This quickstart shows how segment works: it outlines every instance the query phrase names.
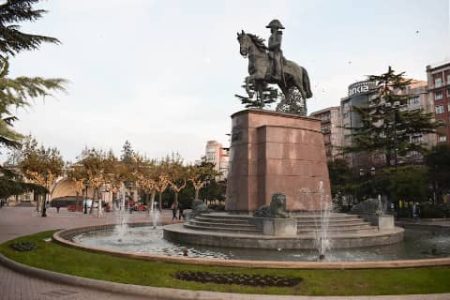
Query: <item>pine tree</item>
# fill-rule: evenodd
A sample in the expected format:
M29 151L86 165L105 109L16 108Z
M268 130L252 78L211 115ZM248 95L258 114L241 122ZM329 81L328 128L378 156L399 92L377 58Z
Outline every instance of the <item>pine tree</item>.
M38 0L8 0L0 6L0 145L8 147L19 148L23 137L22 135L13 129L13 122L17 120L11 109L23 107L30 105L30 99L51 95L51 91L64 90L65 79L46 79L39 77L30 78L26 77L8 78L9 67L8 56L16 56L20 51L27 50L35 50L39 48L42 43L47 43L60 44L59 40L55 38L46 36L25 33L20 31L20 26L16 23L26 21L34 21L42 17L47 11L40 9L33 9L33 5L40 1ZM33 189L33 185L26 184L21 181L18 175L0 165L0 186L9 186L14 185L16 189L4 189L3 193L3 197L10 196L9 192L13 192L17 194L21 191Z
M122 150L121 161L126 164L130 165L133 163L134 159L134 151L132 148L131 143L127 140L126 140L122 148Z
M390 66L385 74L377 75L373 75L369 76L369 80L374 81L376 85L374 92L375 94L368 107L353 107L360 117L362 125L359 127L345 127L352 130L352 145L344 148L344 152L348 153L367 152L371 153L376 152L380 152L385 154L387 166L398 165L398 156L404 156L414 151L421 153L425 153L425 148L423 144L417 143L411 140L411 135L432 133L441 124L432 120L432 114L426 113L421 110L409 111L404 109L410 96L405 92L411 80L405 78L404 72L396 74Z
M29 99L48 96L52 90L63 90L64 79L46 79L39 77L30 78L26 77L19 77L14 79L8 78L9 66L8 55L14 56L23 50L37 50L42 43L49 43L60 44L59 40L51 37L24 33L20 31L20 26L16 24L17 22L28 21L34 21L42 17L47 11L40 9L33 9L32 5L40 1L38 0L9 0L0 6L0 143L9 147L18 147L20 143L21 135L12 129L12 124L17 118L13 116L10 110L11 107L17 108L29 105Z
M236 96L246 108L259 108L263 109L264 107L269 105L277 101L279 97L278 89L267 86L262 87L260 86L256 87L250 83L248 88L250 91L248 96L243 96L235 94L235 98ZM245 85L241 87L245 88Z

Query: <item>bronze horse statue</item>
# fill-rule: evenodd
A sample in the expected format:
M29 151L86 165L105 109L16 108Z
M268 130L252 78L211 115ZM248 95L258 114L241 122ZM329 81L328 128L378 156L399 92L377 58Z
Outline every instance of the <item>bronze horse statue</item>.
M269 58L267 46L264 43L263 39L253 34L245 33L242 29L242 33L237 33L237 38L240 45L240 54L249 59L248 71L250 75L245 78L245 88L248 94L251 96L250 86L252 85L258 93L262 93L262 90L270 83L277 84L283 93L285 98L289 98L292 88L297 88L304 100L312 97L312 92L310 88L310 83L308 74L306 70L292 61L282 58L282 73L281 79L277 79L273 78L271 68L272 64Z

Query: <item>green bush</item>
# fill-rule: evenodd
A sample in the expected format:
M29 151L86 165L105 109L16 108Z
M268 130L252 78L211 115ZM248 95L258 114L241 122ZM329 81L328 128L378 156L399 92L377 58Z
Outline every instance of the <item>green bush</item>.
M450 217L450 205L448 204L442 204L434 205L430 203L426 203L426 204L421 205L421 217L424 218L441 218Z

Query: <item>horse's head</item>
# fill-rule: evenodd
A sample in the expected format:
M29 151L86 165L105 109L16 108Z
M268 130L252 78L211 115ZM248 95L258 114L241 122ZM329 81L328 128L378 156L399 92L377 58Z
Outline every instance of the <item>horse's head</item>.
M237 33L237 38L240 45L240 54L245 57L246 56L248 55L250 47L253 45L252 41L249 35L247 34L242 30L241 33Z
M250 33L245 33L242 29L241 33L237 33L237 38L240 44L240 51L241 55L246 56L251 52L254 53L266 54L267 48L265 44L263 39L255 35Z

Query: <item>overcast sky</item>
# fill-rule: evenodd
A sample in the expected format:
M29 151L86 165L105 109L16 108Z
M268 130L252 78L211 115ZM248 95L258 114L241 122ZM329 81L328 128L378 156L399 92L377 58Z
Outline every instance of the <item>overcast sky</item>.
M36 101L33 106L17 113L20 119L16 124L16 129L25 134L32 134L43 145L60 148L65 160L73 161L85 146L114 150L118 156L125 140L129 140L135 150L156 158L177 150L187 161L193 161L204 155L206 140L217 140L226 145L229 141L226 135L230 130L230 115L243 108L234 94L243 94L242 81L247 74L247 60L240 55L235 33L241 29L268 39L269 31L265 27L271 19L278 18L285 27L282 46L285 57L305 67L309 72L314 97L307 102L309 112L339 104L340 98L346 96L348 85L355 81L364 79L364 75L382 73L390 64L396 71L405 71L409 77L426 80L425 66L450 59L449 0L403 0L381 1L360 0L320 1L168 1L132 0L62 0L42 2L41 6L50 12L35 23L23 24L24 31L58 37L63 45L43 45L39 51L21 53L11 61L11 76L32 76L61 77L70 81L67 94L59 94L54 98Z

